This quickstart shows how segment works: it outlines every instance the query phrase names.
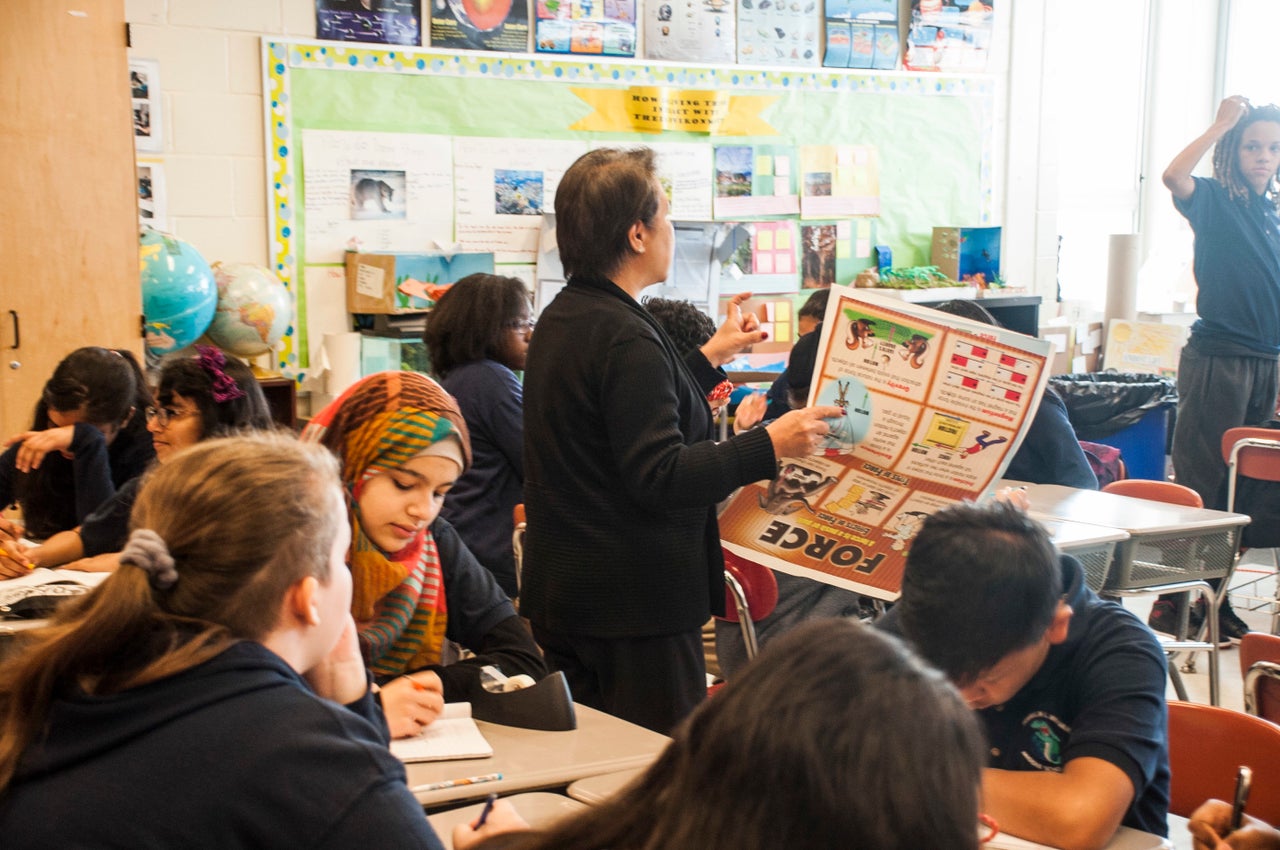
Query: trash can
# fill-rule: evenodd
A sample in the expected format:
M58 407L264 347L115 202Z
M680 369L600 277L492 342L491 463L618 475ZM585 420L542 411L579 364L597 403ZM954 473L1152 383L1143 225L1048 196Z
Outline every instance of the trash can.
M1129 477L1164 481L1170 414L1177 404L1176 383L1171 379L1154 374L1102 372L1098 373L1077 373L1050 377L1050 384L1062 397L1078 439L1110 445L1120 450Z

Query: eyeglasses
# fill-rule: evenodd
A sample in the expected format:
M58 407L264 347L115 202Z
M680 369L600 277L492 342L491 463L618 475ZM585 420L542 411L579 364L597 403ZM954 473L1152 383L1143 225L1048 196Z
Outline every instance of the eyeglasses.
M148 407L145 411L146 419L148 423L155 421L162 428L167 428L171 422L185 418L198 413L196 410L177 411L170 407Z
M528 320L518 320L509 322L505 325L508 329L516 331L523 334L529 334L534 330L536 322L530 319Z
M980 824L986 831L984 836L980 838L980 844L986 844L990 842L999 834L1000 830L999 826L996 820L990 816L984 813L979 813L979 820Z

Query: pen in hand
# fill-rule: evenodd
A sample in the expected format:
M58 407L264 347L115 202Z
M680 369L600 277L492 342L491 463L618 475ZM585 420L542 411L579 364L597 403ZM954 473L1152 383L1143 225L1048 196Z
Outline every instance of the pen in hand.
M1251 786L1252 772L1248 766L1240 766L1238 769L1235 792L1229 826L1227 835L1239 830L1243 822L1244 810L1248 799Z
M497 793L490 793L487 798L483 808L473 828L475 831L479 831L485 824L491 812L498 797Z

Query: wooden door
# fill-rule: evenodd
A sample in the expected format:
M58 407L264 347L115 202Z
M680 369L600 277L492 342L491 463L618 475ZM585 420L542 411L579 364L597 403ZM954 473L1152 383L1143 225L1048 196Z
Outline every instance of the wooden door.
M31 412L45 381L64 354L85 344L129 349L141 355L141 305L137 243L138 217L123 0L2 0L0 10L0 160L5 166L0 201L0 437L29 427Z

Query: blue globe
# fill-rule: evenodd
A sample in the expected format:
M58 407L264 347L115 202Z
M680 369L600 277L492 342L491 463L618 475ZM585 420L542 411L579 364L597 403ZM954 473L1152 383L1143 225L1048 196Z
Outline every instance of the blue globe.
M218 292L214 275L209 265L197 250L187 242L172 235L145 227L140 234L140 270L145 321L145 343L148 354L160 356L191 345L205 332L213 319L217 304Z

